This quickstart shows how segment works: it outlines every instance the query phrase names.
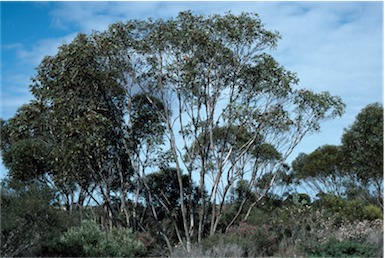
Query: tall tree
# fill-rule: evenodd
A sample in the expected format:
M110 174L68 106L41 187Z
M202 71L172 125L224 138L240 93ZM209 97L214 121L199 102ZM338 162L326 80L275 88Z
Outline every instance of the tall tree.
M37 69L37 74L33 79L31 90L36 98L32 103L19 111L20 115L11 120L9 124L32 123L24 128L28 134L25 140L36 144L38 140L49 148L49 158L40 161L44 163L44 168L38 171L23 169L25 173L39 172L62 190L64 196L71 196L73 200L66 203L74 203L75 190L80 191L78 203L82 204L85 193L97 187L101 195L110 219L110 227L112 223L111 190L112 178L119 170L128 170L129 164L121 147L124 137L121 129L123 121L123 108L125 104L125 92L119 80L123 80L120 75L120 68L115 67L111 58L104 53L107 49L98 46L98 38L90 36L79 34L72 43L63 45L59 49L58 53L54 56L45 57ZM16 156L25 159L16 147L21 144L19 140L15 140L15 144L11 145L9 151L5 150L4 155L17 151ZM11 172L14 176L18 167L11 167ZM19 127L10 127L12 135ZM23 113L28 120L22 118Z
M228 193L226 185L230 186L243 177L249 177L255 174L271 173L270 183L266 184L267 189L273 184L276 173L282 166L286 158L305 135L318 131L320 127L320 122L341 115L345 106L338 97L334 97L325 92L318 94L307 90L293 88L298 82L296 75L280 66L273 58L264 51L275 48L279 34L265 29L257 15L244 13L238 16L229 13L223 16L217 15L206 17L182 11L176 19L162 20L151 20L147 22L129 22L124 25L120 23L119 28L132 38L130 45L134 47L140 55L136 55L144 64L136 70L135 77L139 87L147 94L155 94L162 102L165 109L161 115L166 122L166 134L172 157L171 163L176 169L180 199L186 199L182 177L182 170L187 172L191 181L198 177L201 192L211 188L208 192L212 206L203 199L199 208L199 223L195 224L194 214L189 214L184 201L179 204L183 222L184 234L182 244L189 252L194 233L197 232L199 242L202 238L206 224L210 224L210 234L215 234L217 222L222 214L220 203ZM253 148L262 144L280 154L268 162L268 166L261 166L251 153ZM239 145L230 145L234 138L225 136L233 134L234 128L242 129L250 135ZM216 145L215 134L221 128L225 143L220 151ZM191 190L187 194L187 199L191 199ZM224 184L223 192L218 189ZM206 218L211 213L211 220Z
M374 103L365 107L356 117L355 121L350 127L346 129L342 137L342 147L345 169L350 173L354 174L359 181L369 188L373 187L379 203L383 207L382 193L383 195L383 106L378 103Z

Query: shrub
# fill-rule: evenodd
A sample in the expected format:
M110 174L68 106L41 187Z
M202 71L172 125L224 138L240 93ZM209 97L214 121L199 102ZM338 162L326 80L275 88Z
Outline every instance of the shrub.
M278 250L278 240L276 235L272 228L268 224L257 225L253 225L249 223L243 222L238 225L231 227L227 234L219 234L206 238L202 243L202 247L206 255L211 256L220 255L225 256L225 251L227 256L247 257L266 256L272 256Z
M357 221L350 223L348 222L341 225L334 233L335 237L340 241L344 240L359 239L364 239L368 237L370 235L382 235L383 228L382 230L383 221L378 219L379 220L371 221L366 220L362 221Z
M328 242L319 245L314 248L309 254L310 256L321 257L376 257L376 248L369 244L361 243L351 240L339 241L335 238L331 238Z
M380 207L373 205L368 205L363 208L363 218L369 220L371 220L382 219L383 217L382 211Z
M244 257L244 252L242 247L234 243L229 243L225 241L222 237L218 242L215 242L215 244L210 246L210 248L206 249L202 248L202 246L196 245L192 245L191 251L189 254L184 248L178 247L172 252L171 257Z
M357 200L350 200L340 197L329 194L326 194L321 196L319 200L316 201L314 207L325 210L331 214L337 214L338 216L336 221L338 225L339 224L347 220L351 222L358 220L368 220L383 219L382 212L380 207L373 205L367 205Z
M205 254L205 256L214 257L238 257L257 256L254 253L254 247L252 243L249 238L242 238L237 236L231 235L217 234L207 238L203 240L202 245L202 254Z
M272 227L267 224L257 225L252 225L243 221L239 226L233 228L229 231L229 235L234 237L241 246L244 246L248 256L260 255L265 256L270 256L274 254L278 248L278 244L277 237L276 233L273 231Z
M127 229L114 229L110 232L103 232L100 228L94 221L83 221L81 226L77 228L73 228L64 233L60 239L56 255L83 257L90 256L96 257L105 256L114 256L125 257L142 256L145 254L143 244L135 238L131 231Z

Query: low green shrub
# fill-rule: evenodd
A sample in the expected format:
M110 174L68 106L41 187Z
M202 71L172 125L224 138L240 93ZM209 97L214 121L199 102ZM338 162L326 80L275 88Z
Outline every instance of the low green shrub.
M325 194L320 197L320 199L316 200L314 204L314 208L318 209L322 209L334 215L338 215L336 220L337 224L341 223L347 220L352 222L358 220L368 220L383 219L382 212L380 207L371 204L367 205L364 203L357 200L351 200L340 197L330 194Z
M308 253L312 257L376 257L376 249L373 245L366 243L361 243L351 240L338 241L337 239L333 238L328 241L328 242L315 246L313 250Z
M114 229L110 232L103 232L96 222L86 220L88 221L83 221L81 226L76 228L72 228L63 234L58 243L55 255L60 256L85 257L136 257L145 255L144 245L140 241L136 239L131 230L125 229Z
M383 214L381 208L377 206L373 205L365 205L363 209L363 218L369 220L383 219Z

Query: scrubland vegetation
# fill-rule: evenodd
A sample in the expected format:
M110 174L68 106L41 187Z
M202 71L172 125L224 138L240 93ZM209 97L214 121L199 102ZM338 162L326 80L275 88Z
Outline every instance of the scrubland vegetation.
M287 158L303 138L320 130L322 122L342 116L345 106L341 99L327 92L317 93L299 88L297 75L283 68L269 53L275 48L280 36L278 32L267 31L256 14L199 16L189 12L182 12L175 19L119 22L111 25L107 31L78 35L71 43L62 45L56 55L45 57L37 68L30 87L34 100L20 107L14 117L1 121L1 154L9 173L1 186L1 256L110 257L165 256L178 257L350 257L380 257L383 251L383 106L378 103L369 104L357 116L355 121L341 136L341 145L314 146L315 150L310 154L300 153L290 165ZM298 192L300 185L309 192Z

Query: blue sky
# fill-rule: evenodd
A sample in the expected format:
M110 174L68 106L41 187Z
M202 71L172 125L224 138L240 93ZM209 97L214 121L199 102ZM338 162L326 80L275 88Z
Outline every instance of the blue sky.
M175 17L180 11L191 10L199 14L222 14L228 11L237 14L243 11L258 13L267 29L280 32L282 38L278 43L278 48L271 54L287 69L297 73L300 79L300 87L310 89L317 92L328 91L333 95L339 95L348 106L343 117L323 124L320 133L309 136L298 146L291 159L295 158L299 152L309 153L323 144L339 144L343 129L351 125L359 111L367 105L374 102L383 103L383 2L227 2L1 2L1 118L7 119L13 116L20 105L27 103L33 98L29 91L30 77L34 75L36 67L44 56L56 54L58 45L69 42L80 32L90 33L94 30L104 30L113 22L132 19L163 18ZM4 177L8 170L0 164L0 178Z

